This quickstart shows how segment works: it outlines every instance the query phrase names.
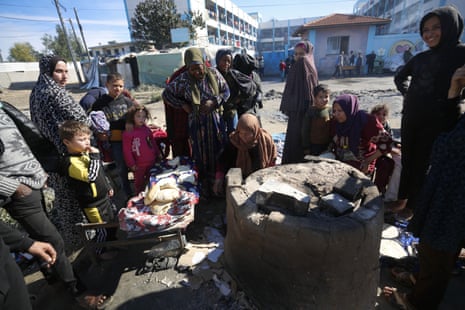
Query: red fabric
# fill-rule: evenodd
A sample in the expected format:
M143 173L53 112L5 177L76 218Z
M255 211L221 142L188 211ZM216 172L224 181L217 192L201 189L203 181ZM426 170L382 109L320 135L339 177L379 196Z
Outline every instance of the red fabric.
M192 151L189 143L188 122L188 114L182 109L177 109L164 102L165 112L165 118L167 129L167 134L170 145L172 149L172 157L183 156L192 157ZM167 80L167 84L178 76L182 73L188 69L184 66L173 73Z
M163 158L164 159L168 157L170 151L171 145L167 132L160 128L155 128L157 129L152 129L152 135L160 151Z

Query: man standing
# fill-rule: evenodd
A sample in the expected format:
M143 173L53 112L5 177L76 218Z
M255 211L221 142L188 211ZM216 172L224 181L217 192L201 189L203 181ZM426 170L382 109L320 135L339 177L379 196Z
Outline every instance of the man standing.
M342 52L337 56L335 66L335 70L332 76L333 78L338 77L344 77L342 68L345 64L344 62L345 60L344 51L340 51Z
M376 60L376 55L374 51L370 52L372 53L366 55L366 61L368 69L368 74L372 74L373 73L375 58Z
M362 53L360 52L358 52L358 56L356 57L355 62L356 72L359 77L361 74L361 69L363 60Z
M258 59L258 69L260 78L263 78L264 76L264 71L265 63L263 55L262 57L261 55Z

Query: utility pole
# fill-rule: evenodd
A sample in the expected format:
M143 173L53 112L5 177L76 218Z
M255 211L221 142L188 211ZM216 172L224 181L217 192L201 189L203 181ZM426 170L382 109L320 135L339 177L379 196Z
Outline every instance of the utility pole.
M74 38L77 43L79 51L80 56L82 56L83 52L80 44L79 43L78 36L77 38L76 34L71 18L69 18L69 23L70 23Z
M90 56L88 48L86 42L83 32L83 29L80 23L80 21L77 12L76 8L74 8L75 15L76 19L80 32L81 36L84 46L87 56L89 62L90 64Z
M77 76L80 84L83 84L79 71L74 55L66 30L61 13L59 6L59 2L58 0L54 0L57 11L60 21L65 38L66 38L67 46L71 55Z

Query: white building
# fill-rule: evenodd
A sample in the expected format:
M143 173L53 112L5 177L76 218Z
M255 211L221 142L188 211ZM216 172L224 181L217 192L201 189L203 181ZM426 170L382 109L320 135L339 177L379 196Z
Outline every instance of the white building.
M293 33L303 25L320 17L309 17L305 18L282 20L273 19L266 22L261 22L259 25L259 32L257 48L259 52L278 51L286 50L292 47L301 40L301 36L293 37Z
M258 26L258 21L254 18L242 10L232 2L228 0L174 0L178 12L183 18L186 12L199 12L202 14L207 26L203 29L197 29L197 41L193 43L201 46L205 46L209 44L228 45L239 47L244 47L250 50L254 50L257 42ZM131 20L137 5L144 0L125 0L126 11L130 33L131 33Z
M387 25L384 34L391 34L412 33L419 32L419 22L424 15L436 8L447 5L454 5L461 13L463 17L465 13L465 0L360 0L355 3L353 14L391 19L391 23Z

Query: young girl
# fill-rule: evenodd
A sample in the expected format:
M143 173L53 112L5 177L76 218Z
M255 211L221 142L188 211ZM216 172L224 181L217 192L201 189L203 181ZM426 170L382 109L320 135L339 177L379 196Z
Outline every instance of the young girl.
M124 131L122 138L124 159L127 166L134 174L134 187L135 185L136 195L144 190L149 174L150 169L160 157L160 152L150 129L146 123L147 119L150 118L150 114L146 107L141 105L135 105L130 108L127 113L126 119L129 124L133 125L133 129L129 131Z
M382 156L377 160L376 165L377 172L375 179L375 183L382 194L384 192L384 201L396 201L398 191L401 169L402 168L401 161L400 143L394 143L390 153ZM378 104L371 109L371 114L374 115L383 126L387 133L389 133L392 137L393 133L388 121L389 109L385 104Z

